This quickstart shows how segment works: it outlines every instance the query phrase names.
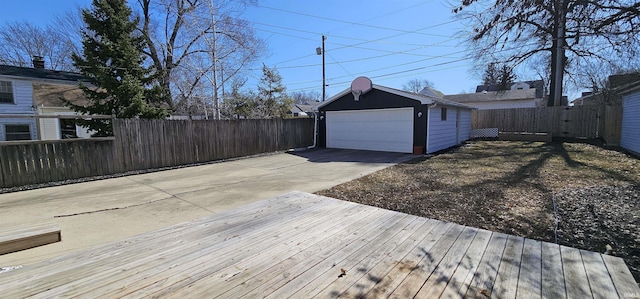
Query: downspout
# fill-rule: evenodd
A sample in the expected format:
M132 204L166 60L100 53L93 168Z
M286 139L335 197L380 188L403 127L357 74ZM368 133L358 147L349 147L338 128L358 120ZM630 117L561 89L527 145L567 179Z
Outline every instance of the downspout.
M427 109L427 128L426 145L425 154L429 155L429 146L430 128L431 116L430 112L431 108L434 108L438 105L437 104L435 101L433 104L429 106L428 104Z
M314 130L313 145L306 148L308 149L312 149L316 147L317 137L318 118L319 111L319 110L314 112Z

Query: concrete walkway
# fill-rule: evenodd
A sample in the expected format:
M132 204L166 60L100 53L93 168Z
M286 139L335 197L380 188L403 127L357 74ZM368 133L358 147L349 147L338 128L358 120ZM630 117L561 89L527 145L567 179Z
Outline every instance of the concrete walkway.
M303 152L281 153L212 164L69 185L5 194L0 194L0 224L28 222L32 219L48 219L58 224L62 230L62 242L0 256L0 267L24 265L104 243L122 239L182 222L193 220L262 199L295 190L307 192L317 192L410 159L416 156L403 154L347 150L317 149Z

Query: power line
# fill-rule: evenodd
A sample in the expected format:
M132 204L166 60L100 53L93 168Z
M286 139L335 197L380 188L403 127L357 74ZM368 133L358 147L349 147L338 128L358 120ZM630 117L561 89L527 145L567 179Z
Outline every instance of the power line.
M283 12L291 14L305 16L325 20L336 22L344 23L352 25L367 27L377 29L400 32L407 34L411 33L412 34L418 34L427 36L431 36L448 37L448 36L433 34L416 32L420 30L409 31L400 29L391 28L380 26L364 24L356 22L346 21L327 17L323 17L305 13L291 11L283 9L265 6L263 5L254 5L257 7Z
M328 53L326 54L341 68L350 76L353 77L353 76L347 69L343 67L341 63L337 62L333 56Z
M370 21L394 14L407 10L415 8L419 6L425 5L433 1L425 1L405 8L394 11L381 15L370 18L365 20L359 21L359 23L369 22ZM346 27L348 26L343 26L343 27L331 30L329 31L333 31L341 29Z
M401 71L389 73L381 76L385 76L414 71L424 69L430 67L444 65L461 61L469 60L475 58L471 56L470 57L466 57L444 62L431 65ZM461 53L466 52L465 50L451 53L445 55L435 56L430 58L399 64L389 67L380 68L372 70L365 71L364 73L370 73L395 67L400 66L413 64L424 61L439 58L446 58L446 56L453 54L457 54ZM311 80L307 81L303 81L299 82L289 83L286 85L295 85L315 82L318 80ZM345 78L350 76L338 76L340 77L329 78L328 81ZM501 52L510 51L518 48L507 48L495 52ZM380 76L371 76L370 78L375 78ZM523 45L521 46L528 46L533 44Z
M448 58L447 56L455 54L459 54L467 51L463 50L451 53L445 54L447 55L432 56L428 58L408 62L400 64L396 64L390 67L384 67L372 70L366 71L367 73L374 72L382 70L386 70L390 68L407 65L414 64L425 61L440 58ZM307 81L292 83L287 84L289 85L303 84L306 83L315 82L315 80L311 81ZM341 77L336 77L328 79L331 80L338 79L347 77L349 76L339 76ZM473 59L471 58L473 57L467 57L463 58L460 59L464 60ZM453 60L453 62L461 60L459 59L455 59L457 60Z
M406 77L414 76L427 73L445 70L463 67L467 67L466 64L459 65L442 68L436 69L430 69L427 71L417 73L411 72L411 74L404 74L408 72L400 72L404 75L394 76L397 72L375 76L369 77L375 79L381 79L378 81L386 81L399 78ZM288 89L288 91L296 91L314 89L318 87L315 85L313 86L304 87L292 89ZM335 87L342 85L348 85L353 81L342 81L340 82L336 82L328 85ZM387 77L392 76L394 77Z

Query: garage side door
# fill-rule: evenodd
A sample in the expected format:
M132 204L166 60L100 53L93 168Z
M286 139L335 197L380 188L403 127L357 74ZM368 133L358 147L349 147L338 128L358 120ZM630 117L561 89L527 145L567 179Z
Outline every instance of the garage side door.
M371 110L331 111L326 112L327 148L337 148L382 151L409 153L413 152L413 118L414 108L408 108L381 109Z

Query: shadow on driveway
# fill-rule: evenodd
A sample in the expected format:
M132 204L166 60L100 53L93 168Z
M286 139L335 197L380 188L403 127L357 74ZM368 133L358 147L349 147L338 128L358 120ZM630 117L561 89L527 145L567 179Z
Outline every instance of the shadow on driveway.
M375 163L400 163L421 157L412 154L388 152L372 151L360 150L340 149L315 148L308 150L287 152L289 154L305 158L310 162L318 163L335 162Z

